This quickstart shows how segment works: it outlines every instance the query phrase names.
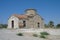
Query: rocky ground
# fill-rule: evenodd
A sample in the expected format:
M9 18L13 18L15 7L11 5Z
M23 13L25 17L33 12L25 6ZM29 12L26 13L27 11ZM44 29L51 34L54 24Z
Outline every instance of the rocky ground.
M45 39L37 37L30 36L30 34L28 33L24 33L24 36L19 36L15 35L20 32L19 31L13 30L4 29L0 29L0 40L60 40L60 35L49 35L48 38Z

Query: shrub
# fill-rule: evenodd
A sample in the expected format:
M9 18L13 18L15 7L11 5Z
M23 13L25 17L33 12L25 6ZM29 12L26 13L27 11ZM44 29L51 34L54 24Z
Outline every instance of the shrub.
M38 37L38 35L37 34L33 34L34 37Z
M23 36L23 34L21 33L16 34L19 36Z
M47 38L43 35L40 35L40 38Z
M57 23L56 28L60 28L60 24L58 24Z
M49 33L45 32L40 32L41 35L39 36L42 38L46 38L48 34L49 36Z
M50 34L46 32L42 32L39 34L44 35L48 35Z

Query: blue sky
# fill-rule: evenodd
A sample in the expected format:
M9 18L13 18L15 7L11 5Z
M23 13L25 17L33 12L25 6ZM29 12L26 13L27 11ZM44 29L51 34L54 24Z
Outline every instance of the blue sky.
M32 8L37 9L38 12L37 13L44 18L44 22L47 23L51 20L54 21L55 25L56 24L60 23L60 0L0 0L0 23L4 23L3 24L7 23L8 18L13 14L23 14L25 9Z

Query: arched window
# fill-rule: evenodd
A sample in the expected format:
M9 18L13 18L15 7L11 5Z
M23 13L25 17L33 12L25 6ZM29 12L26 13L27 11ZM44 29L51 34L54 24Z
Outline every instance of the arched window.
M11 24L12 28L14 28L14 21L12 19Z
M26 21L23 21L23 22L24 25L22 26L26 27Z
M37 26L38 24L38 29L40 27L40 23L38 21Z

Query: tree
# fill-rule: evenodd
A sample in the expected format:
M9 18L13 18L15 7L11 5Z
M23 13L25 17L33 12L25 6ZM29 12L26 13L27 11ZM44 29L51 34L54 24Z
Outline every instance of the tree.
M7 28L7 24L0 24L0 28Z
M55 22L51 21L48 23L48 27L53 28L54 27L54 23Z
M2 25L0 23L0 28L2 28Z
M47 24L43 25L46 27L44 28L48 28L48 25Z
M56 28L60 28L60 24L58 24L57 23Z

